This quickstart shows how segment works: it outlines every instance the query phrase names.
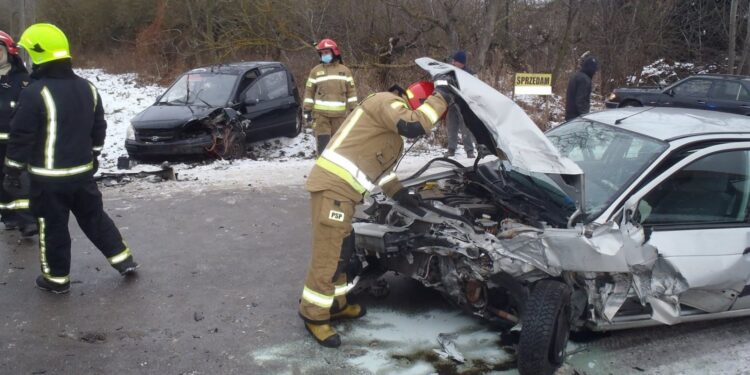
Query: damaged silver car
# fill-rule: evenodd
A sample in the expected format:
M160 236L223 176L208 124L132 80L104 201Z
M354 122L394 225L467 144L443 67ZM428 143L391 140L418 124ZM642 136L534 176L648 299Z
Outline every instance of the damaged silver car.
M448 72L456 77L457 104L468 126L486 151L469 167L450 159L436 158L403 182L421 201L420 208L405 208L380 193L368 197L366 209L354 226L352 265L365 281L391 271L407 275L436 290L467 312L519 330L518 367L521 374L550 374L563 363L569 331L586 330L602 331L750 315L750 119L744 116L697 110L662 108L625 108L590 114L561 125L543 135L519 107L485 83L449 65L425 58L416 61L433 76ZM428 170L441 166L441 170L428 175Z

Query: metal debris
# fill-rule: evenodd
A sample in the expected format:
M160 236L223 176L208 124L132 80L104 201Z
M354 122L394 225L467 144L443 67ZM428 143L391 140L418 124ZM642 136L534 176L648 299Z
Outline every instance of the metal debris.
M446 359L450 359L456 362L461 364L465 363L465 359L461 352L459 352L454 341L458 336L455 334L450 334L440 333L437 338L438 344L441 346L442 350L438 349L433 349L434 352L438 354L441 358Z

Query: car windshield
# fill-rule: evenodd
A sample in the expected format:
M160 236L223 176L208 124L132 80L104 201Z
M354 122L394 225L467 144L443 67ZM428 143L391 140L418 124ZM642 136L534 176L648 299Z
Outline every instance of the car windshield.
M548 137L558 149L562 155L576 162L584 172L585 196L585 211L589 219L595 218L612 203L627 186L631 183L667 148L667 144L658 140L603 124L583 119L579 119L560 126L546 133Z
M191 105L213 107L222 107L226 106L231 96L234 85L238 76L231 74L207 73L189 73L182 76L177 80L159 100L158 104L171 105Z

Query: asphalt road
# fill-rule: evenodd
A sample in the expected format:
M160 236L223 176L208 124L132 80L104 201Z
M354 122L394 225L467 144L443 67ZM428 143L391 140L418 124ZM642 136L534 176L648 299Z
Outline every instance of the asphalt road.
M123 280L71 222L73 245L72 287L70 295L51 295L33 288L39 265L36 241L20 240L14 232L0 232L0 374L279 374L344 374L391 373L424 374L431 365L442 374L473 374L514 370L512 348L501 348L497 334L488 326L451 309L436 295L407 280L392 278L391 294L384 299L359 298L372 309L364 320L339 325L345 343L340 350L324 349L313 342L304 330L296 308L309 257L309 213L307 195L303 188L246 189L169 193L105 191L105 207L120 228L141 266L137 277ZM561 373L672 373L680 373L686 361L698 360L704 365L694 373L715 369L728 373L750 373L750 354L739 350L750 341L750 319L736 320L615 333L573 344L574 352ZM414 337L428 337L449 327L476 340L462 345L494 349L463 366L437 357ZM726 351L734 364L724 366Z

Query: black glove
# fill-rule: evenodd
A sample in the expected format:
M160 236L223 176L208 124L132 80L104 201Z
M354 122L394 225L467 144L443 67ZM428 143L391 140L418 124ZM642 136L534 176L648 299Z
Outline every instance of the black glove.
M100 154L101 153L97 151L93 151L92 153L93 161L93 174L96 174L99 168L99 164L98 157Z
M23 188L20 177L21 173L21 170L14 168L5 168L5 176L2 187L5 191L14 196L20 196L23 192Z
M308 124L312 122L312 115L310 110L307 110L303 111L304 118L305 120Z
M448 74L439 74L434 77L433 81L435 86L435 91L439 93L447 103L449 107L451 105L455 102L454 94L455 95L454 89L450 86L457 87L455 79L452 75Z
M408 207L419 207L419 201L415 195L411 194L408 188L402 188L396 192L392 198L397 202L403 206Z

